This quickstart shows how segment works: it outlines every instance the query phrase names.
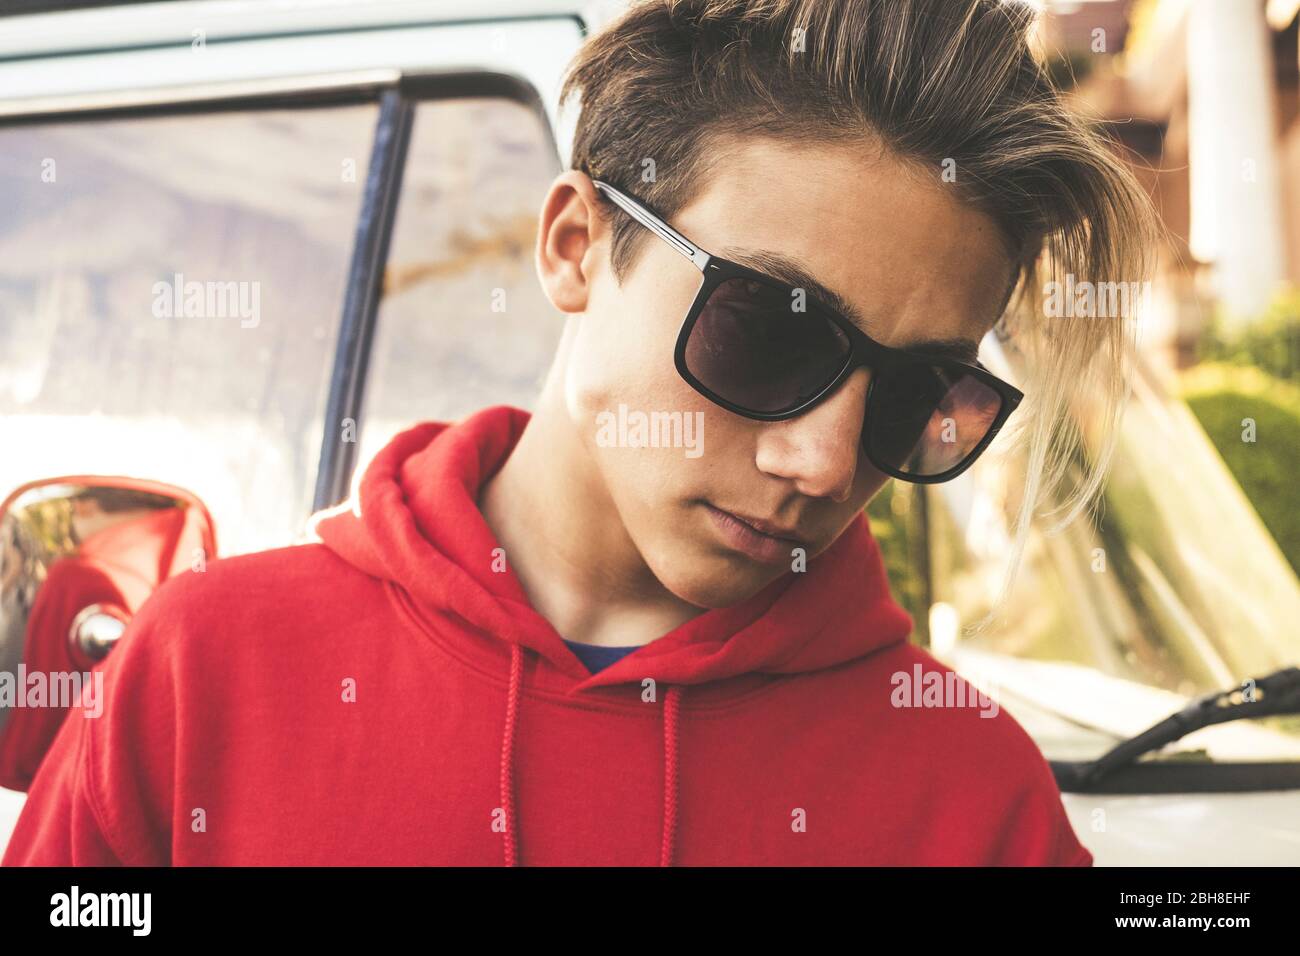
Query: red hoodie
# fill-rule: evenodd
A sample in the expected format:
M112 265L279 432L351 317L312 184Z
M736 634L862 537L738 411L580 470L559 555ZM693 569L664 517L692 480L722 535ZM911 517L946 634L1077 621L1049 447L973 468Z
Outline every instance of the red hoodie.
M708 611L592 676L530 604L475 504L479 489L509 455L527 420L526 412L498 406L455 426L422 423L396 436L366 469L355 498L316 522L319 542L224 559L169 580L142 609L104 666L104 716L66 720L34 783L4 858L5 864L926 865L1091 865L1092 859L1073 834L1048 766L1032 741L1004 709L990 719L973 707L894 707L894 674L948 670L906 640L911 621L890 596L878 546L860 517L826 553L734 608Z

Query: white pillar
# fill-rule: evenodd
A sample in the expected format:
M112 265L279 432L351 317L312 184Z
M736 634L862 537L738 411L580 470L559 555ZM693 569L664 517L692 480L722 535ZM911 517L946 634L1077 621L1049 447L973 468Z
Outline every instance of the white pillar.
M1188 31L1188 82L1191 250L1196 259L1213 263L1216 292L1229 315L1243 320L1259 315L1285 277L1285 259L1270 40L1262 0L1190 0Z

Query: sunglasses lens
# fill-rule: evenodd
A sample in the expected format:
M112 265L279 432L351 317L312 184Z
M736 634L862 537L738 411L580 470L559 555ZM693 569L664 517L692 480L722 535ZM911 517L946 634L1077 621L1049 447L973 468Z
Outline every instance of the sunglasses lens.
M814 310L802 311L788 288L744 278L730 278L720 283L709 296L692 329L684 351L687 368L702 385L718 397L754 413L781 413L798 408L826 388L844 370L851 348L847 335L833 322Z
M894 367L879 376L872 389L864 441L869 452L877 460L911 476L935 477L960 466L978 450L1000 412L1003 400L999 392L976 377L957 368L918 363Z

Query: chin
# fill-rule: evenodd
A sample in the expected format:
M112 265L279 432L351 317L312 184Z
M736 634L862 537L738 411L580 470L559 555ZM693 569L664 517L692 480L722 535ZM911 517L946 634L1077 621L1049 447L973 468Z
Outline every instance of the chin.
M786 566L765 567L742 561L734 561L715 555L697 557L687 563L680 560L670 563L669 567L653 569L660 583L677 598L694 606L706 609L726 608L743 603L780 576L786 570Z

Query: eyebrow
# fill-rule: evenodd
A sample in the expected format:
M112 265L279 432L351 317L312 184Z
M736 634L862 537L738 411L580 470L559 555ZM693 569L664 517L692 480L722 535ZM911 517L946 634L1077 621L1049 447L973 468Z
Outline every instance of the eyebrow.
M843 297L820 282L796 261L782 254L768 250L755 250L730 247L723 250L722 255L750 268L763 272L782 282L801 289L854 324L865 333L866 324L861 312ZM979 343L966 338L927 340L898 347L899 350L940 358L947 358L974 364L978 360Z

